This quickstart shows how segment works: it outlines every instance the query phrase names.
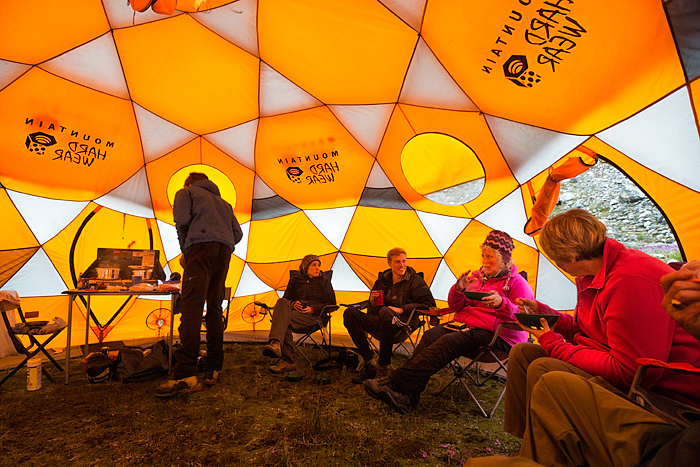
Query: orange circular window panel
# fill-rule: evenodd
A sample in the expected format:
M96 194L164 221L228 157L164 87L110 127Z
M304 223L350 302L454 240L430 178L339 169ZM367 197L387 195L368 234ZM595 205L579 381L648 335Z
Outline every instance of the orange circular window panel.
M482 164L472 149L459 140L447 135L435 133L425 133L413 137L404 147L401 156L401 165L405 176L409 184L419 193L428 199L436 203L446 205L462 205L475 199L482 193L485 183L485 173Z
M211 166L202 164L197 164L182 168L173 175L168 183L167 190L168 199L172 207L176 192L184 187L184 183L191 172L204 173L219 188L222 198L234 207L236 206L236 190L231 180L221 171Z

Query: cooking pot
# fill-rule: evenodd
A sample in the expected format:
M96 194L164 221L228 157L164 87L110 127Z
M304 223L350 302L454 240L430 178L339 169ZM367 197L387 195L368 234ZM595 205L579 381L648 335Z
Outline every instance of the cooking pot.
M120 268L96 268L97 276L98 274L98 279L105 279L109 280L114 279L118 279L120 272Z
M132 267L132 276L137 276L142 278L142 280L150 280L152 276L152 274L153 268L143 267Z

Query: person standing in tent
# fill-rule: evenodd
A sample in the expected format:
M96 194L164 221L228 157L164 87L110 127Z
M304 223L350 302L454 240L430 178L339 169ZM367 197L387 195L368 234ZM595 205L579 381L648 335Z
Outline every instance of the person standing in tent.
M407 413L416 405L431 376L462 355L475 351L491 342L500 323L515 321L514 313L518 311L516 300L522 298L533 299L533 292L527 281L519 274L511 256L515 245L508 233L492 229L481 246L482 267L471 275L469 270L462 274L449 292L448 299L449 308L456 312L453 320L468 325L463 330L457 331L445 324L438 325L425 332L413 355L402 368L392 371L387 378L369 379L364 382L365 390L370 396L383 401L392 406L398 413ZM494 346L507 353L514 344L526 341L527 332L502 328ZM481 301L466 299L464 292L492 292Z
M575 314L559 313L543 303L528 299L517 300L520 306L541 314L557 313L560 317L553 332L546 323L541 331L527 328L541 344L520 343L513 347L508 364L508 376L506 385L504 430L516 436L523 438L527 409L534 384L547 372L564 371L590 378L598 375L614 386L623 389L630 388L637 368L636 359L642 357L700 366L700 344L668 316L661 304L663 296L661 277L673 271L667 264L642 252L625 248L622 244L606 236L606 226L586 210L572 209L551 218L544 225L540 234L540 247L560 269L576 278L577 300ZM683 403L700 406L700 386L687 375L670 372L652 371L648 380L650 388L659 394Z
M207 305L206 324L207 353L204 363L204 384L210 386L216 383L224 362L222 304L225 293L225 283L231 256L236 244L242 239L243 234L231 205L222 199L218 188L204 173L191 172L185 181L184 188L176 192L173 208L173 215L182 254L180 262L184 269L183 276L180 308L181 312L181 322L178 329L182 346L174 352L176 360L171 379L159 387L156 392L156 397L170 397L180 393L191 392L202 388L197 379L198 368L197 364L200 348L200 332L205 301Z
M316 255L311 254L304 257L299 268L299 273L291 276L283 297L278 300L274 307L272 322L267 345L263 348L263 355L281 360L270 368L271 373L280 374L296 370L295 359L295 348L293 338L293 330L306 328L315 324L325 306L336 304L335 294L330 280L322 273L320 258Z
M387 375L393 351L394 338L398 331L397 322L406 323L414 309L435 307L435 301L428 286L422 277L412 268L406 265L406 250L397 247L390 250L386 256L390 268L381 273L371 289L367 314L352 306L347 308L344 313L344 324L357 349L364 362L364 367L351 381L358 385L368 379ZM379 356L377 361L367 339L367 333L379 339ZM410 324L412 329L418 326L419 318L416 314Z

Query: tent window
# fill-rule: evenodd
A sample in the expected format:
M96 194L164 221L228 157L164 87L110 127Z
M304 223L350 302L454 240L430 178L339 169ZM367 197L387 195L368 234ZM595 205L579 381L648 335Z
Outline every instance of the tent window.
M401 163L404 174L409 184L419 193L435 203L447 205L460 205L476 199L482 193L485 183L485 174L483 166L474 151L462 142L450 136L436 133L426 133L415 136L405 145L401 155Z

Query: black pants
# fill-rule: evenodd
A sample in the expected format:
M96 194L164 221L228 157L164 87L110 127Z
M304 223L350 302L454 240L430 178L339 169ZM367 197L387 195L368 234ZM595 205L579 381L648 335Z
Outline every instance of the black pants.
M225 293L225 281L232 252L230 248L218 242L206 242L192 245L186 250L181 296L181 321L178 329L182 345L175 353L176 362L173 373L175 380L198 375L197 363L201 341L200 334L205 300L207 304L206 324L207 354L205 361L205 371L221 370L223 363L223 332L222 303Z
M374 357L374 352L370 347L366 334L368 333L379 340L379 352L378 365L385 366L390 364L393 351L393 344L402 341L407 337L404 331L397 337L401 328L391 323L395 315L404 322L409 318L408 314L397 314L388 307L381 308L378 315L370 315L355 307L348 307L343 314L344 324L359 353L365 361L370 360ZM418 324L417 317L412 324Z
M404 366L390 373L393 388L410 396L412 403L417 404L420 396L430 380L431 376L443 368L456 358L472 352L488 344L493 338L494 332L480 329L473 329L463 332L447 330L442 324L431 329L424 334L412 357L406 362ZM507 352L511 346L500 337L496 343L496 348Z

